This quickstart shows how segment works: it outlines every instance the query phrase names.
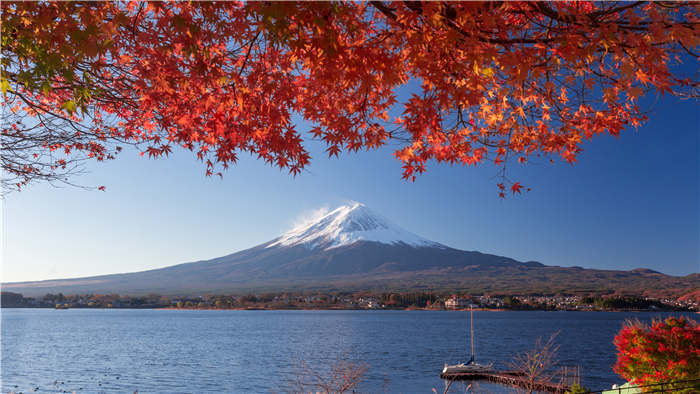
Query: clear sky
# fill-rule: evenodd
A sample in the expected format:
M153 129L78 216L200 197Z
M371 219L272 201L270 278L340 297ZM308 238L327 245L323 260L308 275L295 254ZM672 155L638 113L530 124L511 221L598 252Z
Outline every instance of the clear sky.
M402 180L400 164L392 156L393 147L328 159L319 143L308 143L313 159L308 171L294 178L246 155L222 177L204 177L204 166L189 152L178 150L168 159L149 160L128 149L116 161L88 166L91 173L75 180L82 183L107 186L107 192L38 185L8 196L3 203L2 281L41 280L143 270L221 256L263 243L281 234L296 222L320 207L332 208L349 200L359 201L408 230L452 247L502 255L525 261L534 260L550 265L613 269L649 268L678 276L700 272L699 153L700 120L696 103L667 96L654 106L649 122L637 131L627 129L619 138L601 137L587 144L576 165L531 162L526 166L511 165L510 177L533 189L521 197L498 198L494 168L486 165L478 168L431 164L427 173L413 183Z

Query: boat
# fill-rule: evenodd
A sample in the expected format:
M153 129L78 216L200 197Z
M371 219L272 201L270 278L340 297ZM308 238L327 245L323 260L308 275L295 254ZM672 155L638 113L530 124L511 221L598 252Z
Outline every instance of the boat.
M480 364L475 361L474 342L473 312L473 306L470 306L470 322L471 344L471 358L466 363L462 363L451 365L445 364L442 372L443 374L450 373L476 373L493 372L493 363L485 364Z

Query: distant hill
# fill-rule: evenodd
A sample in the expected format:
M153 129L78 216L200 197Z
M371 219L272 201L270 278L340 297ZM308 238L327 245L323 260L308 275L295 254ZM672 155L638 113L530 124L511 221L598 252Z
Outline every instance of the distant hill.
M30 296L61 292L65 294L96 293L188 295L264 291L281 291L311 289L324 290L453 290L495 293L590 293L610 292L658 295L681 295L700 288L700 274L678 277L669 276L645 268L628 271L597 270L578 267L546 266L537 262L521 262L507 257L455 249L426 239L400 228L358 202L340 207L314 222L294 229L273 240L252 248L218 258L145 271L80 278L29 282L3 283L3 290Z

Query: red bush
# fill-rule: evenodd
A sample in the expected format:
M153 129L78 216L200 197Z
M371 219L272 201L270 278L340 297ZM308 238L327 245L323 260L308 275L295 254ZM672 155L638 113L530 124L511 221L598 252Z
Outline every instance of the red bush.
M692 319L670 317L663 321L655 321L650 325L639 322L628 322L616 336L614 342L618 350L618 358L613 370L624 378L638 385L660 385L649 387L646 391L653 391L668 390L674 392L697 392L700 388L700 340L700 326Z

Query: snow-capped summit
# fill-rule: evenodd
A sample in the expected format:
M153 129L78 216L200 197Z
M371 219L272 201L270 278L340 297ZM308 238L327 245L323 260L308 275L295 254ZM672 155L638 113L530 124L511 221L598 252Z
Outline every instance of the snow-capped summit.
M297 227L285 233L266 247L303 245L310 249L321 248L326 250L348 245L361 241L374 242L386 244L403 244L414 247L434 247L443 248L444 246L402 229L380 215L374 212L361 203L354 202L340 207L330 212L314 222Z

